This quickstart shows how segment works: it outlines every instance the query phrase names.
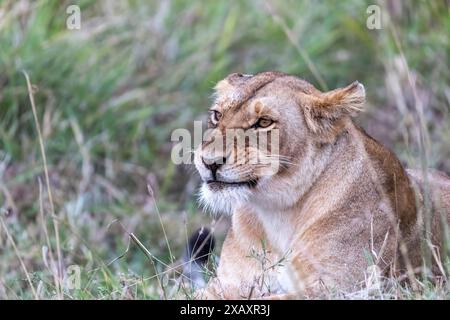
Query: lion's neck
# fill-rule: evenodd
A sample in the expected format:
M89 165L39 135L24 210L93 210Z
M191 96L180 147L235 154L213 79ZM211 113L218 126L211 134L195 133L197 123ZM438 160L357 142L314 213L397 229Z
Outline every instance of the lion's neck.
M320 197L327 193L330 197L340 197L339 192L336 192L335 187L339 182L331 182L329 179L329 171L336 171L334 164L335 160L343 154L349 155L355 153L351 151L353 147L349 141L347 134L338 138L334 144L325 146L318 150L311 146L307 152L308 153L293 175L290 175L289 180L281 180L277 187L272 188L266 192L266 196L254 202L253 207L261 223L264 228L269 241L280 250L284 253L288 250L294 234L298 233L297 226L309 223L305 217L313 212L303 212L317 191L316 186L321 185ZM360 159L351 159L350 155L349 162L360 162ZM348 175L357 175L360 173L354 172L348 172ZM341 176L342 181L353 178ZM304 222L299 223L300 219Z
M306 148L304 157L301 161L291 164L289 171L278 177L266 187L262 187L262 192L252 200L252 205L258 208L258 211L265 212L279 212L288 211L295 208L310 191L314 185L326 170L330 163L336 156L337 153L342 151L347 143L347 138L341 135L334 144L326 145L321 147L310 145Z

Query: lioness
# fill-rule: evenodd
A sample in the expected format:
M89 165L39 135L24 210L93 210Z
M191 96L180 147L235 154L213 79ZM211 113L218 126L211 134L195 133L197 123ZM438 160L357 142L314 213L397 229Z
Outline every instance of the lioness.
M362 84L355 82L346 87L326 92L320 91L302 79L279 72L265 72L255 75L231 74L216 85L216 100L210 110L209 126L212 135L195 151L195 165L202 178L201 201L213 211L232 213L232 226L224 242L216 277L199 293L198 298L313 298L324 297L330 292L347 293L358 289L376 269L380 276L405 274L411 276L420 271L423 260L421 252L422 226L426 224L421 217L423 198L419 193L416 197L414 189L421 190L423 177L419 171L407 173L396 156L353 123L352 118L362 110L365 102L365 90ZM279 133L279 154L269 156L259 149L249 149L247 143L223 152L212 146L215 139L222 139L230 128L240 128L258 133L277 129ZM441 246L442 233L438 222L450 218L450 178L443 173L429 173L426 178L438 193L437 201L446 212L433 215L433 245ZM266 169L273 163L253 161L238 162L229 160L244 155L250 160L263 156L279 164L278 170L268 174Z

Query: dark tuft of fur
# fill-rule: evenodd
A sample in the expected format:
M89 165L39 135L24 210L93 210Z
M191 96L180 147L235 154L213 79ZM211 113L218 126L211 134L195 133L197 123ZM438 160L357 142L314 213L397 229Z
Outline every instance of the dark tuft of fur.
M190 281L194 288L201 288L206 285L205 276L205 272L209 258L213 251L215 246L215 240L211 231L207 228L201 227L191 235L188 241L183 259L183 274Z
M188 241L186 249L187 255L187 259L195 262L202 265L206 264L208 260L209 256L215 248L215 241L214 237L212 233L209 229L205 227L201 227L194 232L190 237Z

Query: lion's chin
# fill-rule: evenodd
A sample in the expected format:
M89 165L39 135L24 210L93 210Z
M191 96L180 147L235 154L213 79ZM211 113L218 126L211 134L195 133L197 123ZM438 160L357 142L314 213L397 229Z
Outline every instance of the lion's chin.
M211 212L213 214L232 214L235 208L248 202L253 193L252 187L245 184L239 184L225 185L214 183L210 183L204 182L201 187L199 195L199 201L205 211Z

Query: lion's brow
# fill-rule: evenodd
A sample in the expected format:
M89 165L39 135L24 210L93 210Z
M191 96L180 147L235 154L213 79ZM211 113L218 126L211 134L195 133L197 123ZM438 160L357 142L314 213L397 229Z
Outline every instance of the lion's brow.
M255 80L246 85L241 90L246 93L242 98L231 105L229 110L234 113L238 113L242 106L254 97L257 93L259 91L277 79L286 76L285 74L277 73L271 73L267 75L265 74L261 75L263 79L257 79L258 75L255 75Z

